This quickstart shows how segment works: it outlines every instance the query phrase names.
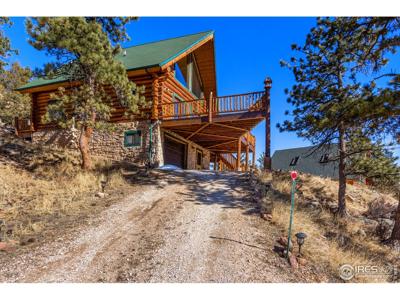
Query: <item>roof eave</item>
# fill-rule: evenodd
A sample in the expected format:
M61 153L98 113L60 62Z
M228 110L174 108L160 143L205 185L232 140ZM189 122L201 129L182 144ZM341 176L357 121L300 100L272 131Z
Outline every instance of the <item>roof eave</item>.
M189 53L190 53L194 51L198 48L200 47L210 40L214 39L214 31L210 31L207 35L204 36L200 39L180 51L162 62L158 65L164 70L178 61Z

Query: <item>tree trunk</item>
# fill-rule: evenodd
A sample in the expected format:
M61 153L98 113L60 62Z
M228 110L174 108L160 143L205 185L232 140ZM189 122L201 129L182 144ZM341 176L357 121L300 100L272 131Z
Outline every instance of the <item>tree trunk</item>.
M87 125L83 125L81 128L81 132L79 142L79 148L81 153L82 161L82 169L86 170L90 170L92 167L92 162L90 152L89 143L93 132L93 128L92 127ZM92 113L91 121L93 125L94 123L96 118L96 114Z
M345 165L346 143L344 135L344 129L342 124L339 129L339 179L338 202L338 208L337 215L340 217L344 217L347 215L346 204L346 198L345 200L346 192L346 180Z
M92 167L92 163L89 148L89 142L93 131L92 128L90 128L86 126L82 126L81 131L79 142L79 146L81 154L82 160L82 169L86 170L90 170Z
M395 217L395 224L391 235L390 240L395 241L395 240L400 241L400 200L399 198L399 202ZM398 195L400 199L400 191L398 194Z

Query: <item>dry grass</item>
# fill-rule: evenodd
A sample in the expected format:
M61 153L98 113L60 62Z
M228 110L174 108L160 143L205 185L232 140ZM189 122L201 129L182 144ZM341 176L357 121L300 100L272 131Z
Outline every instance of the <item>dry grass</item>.
M106 179L107 183L106 192L126 190L130 186L117 169L104 173L102 169L96 169L92 172L83 172L76 166L64 161L53 168L46 165L38 165L34 172L29 171L10 165L0 165L0 184L2 188L0 192L0 219L4 220L6 224L13 227L12 235L8 237L19 240L24 237L38 234L64 216L76 217L94 209L97 204L105 199L96 198L95 194L101 190L100 181ZM63 169L69 172L59 172ZM96 164L104 166L107 164Z
M301 231L307 233L308 237L302 251L307 259L312 261L313 265L323 268L334 277L339 279L338 272L339 267L344 264L359 265L372 265L383 266L387 264L399 264L395 253L388 247L381 244L378 238L369 233L366 237L359 234L361 228L366 231L364 223L357 217L369 209L367 205L379 197L389 203L395 201L393 197L389 195L380 194L364 186L349 186L348 190L351 197L347 201L351 217L344 222L336 219L330 210L324 208L324 204L336 203L337 191L337 182L331 180L309 175L301 174L299 181L299 191L296 195L296 206L294 216L294 225L292 234ZM280 228L283 232L287 232L290 210L290 194L291 182L288 174L280 173L274 173L272 180L275 201L272 222ZM391 280L389 276L370 276L357 278L352 281L371 282L379 282ZM307 203L315 201L321 202L321 209L310 209ZM262 173L263 177L270 176Z

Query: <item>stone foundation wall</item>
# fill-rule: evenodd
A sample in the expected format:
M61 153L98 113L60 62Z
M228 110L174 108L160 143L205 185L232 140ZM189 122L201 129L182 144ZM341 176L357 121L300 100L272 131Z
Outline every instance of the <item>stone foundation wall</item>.
M149 159L149 137L150 139L149 131L150 121L137 121L133 122L116 124L117 129L111 132L103 131L94 131L90 144L91 154L107 158L116 161L126 161L140 165L144 165ZM141 130L141 146L124 147L124 132L128 130Z
M135 121L133 122L115 124L116 129L110 132L106 131L94 131L90 144L91 154L95 156L99 156L107 158L113 161L128 161L139 165L143 165L147 163L149 159L150 137L150 121ZM39 131L34 133L32 139L33 143L42 143L48 145L53 145L59 147L64 147L78 150L79 131L75 130L64 130L56 129L54 130L47 130ZM158 166L163 164L163 156L161 140L160 124L153 126L152 143L152 164ZM141 146L124 147L124 132L128 130L141 130Z
M94 131L90 144L91 154L95 156L99 156L107 158L113 161L125 161L141 165L145 164L149 161L150 137L150 127L151 123L149 119L146 121L137 121L126 123L121 123L115 124L116 129L110 132L106 131ZM80 132L77 130L50 129L34 132L31 140L35 143L41 143L58 147L78 150L78 143ZM196 163L197 157L197 149L203 153L203 157L201 169L209 169L210 165L210 152L206 149L169 131L165 131L170 135L178 139L187 144L187 154L186 169L197 169ZM153 125L152 138L152 143L151 164L156 167L164 165L163 152L163 141L164 135L159 124ZM124 133L128 130L141 130L141 146L124 147Z

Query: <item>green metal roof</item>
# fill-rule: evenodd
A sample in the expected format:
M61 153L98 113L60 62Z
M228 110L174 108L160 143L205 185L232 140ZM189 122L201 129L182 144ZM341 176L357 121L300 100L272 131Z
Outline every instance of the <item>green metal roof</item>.
M213 34L213 31L208 31L175 38L168 39L125 48L124 51L116 56L116 59L120 60L128 71L141 69L159 66L160 67L166 64L181 54L194 46L209 36ZM17 89L22 90L34 87L43 86L55 83L60 83L66 81L65 77L60 76L52 79L40 78L32 81ZM126 50L126 56L124 53Z

